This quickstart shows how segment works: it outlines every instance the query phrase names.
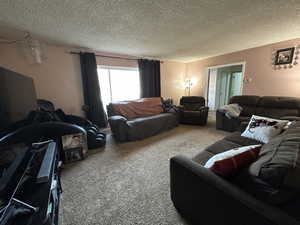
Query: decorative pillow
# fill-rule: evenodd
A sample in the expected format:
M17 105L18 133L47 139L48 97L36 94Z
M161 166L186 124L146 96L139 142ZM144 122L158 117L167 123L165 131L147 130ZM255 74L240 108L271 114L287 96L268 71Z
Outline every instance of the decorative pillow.
M268 143L270 139L276 136L281 133L283 129L289 121L283 120L279 120L266 117L262 117L254 115L253 115L247 127L241 136L256 140L264 143Z
M261 145L250 145L232 149L215 155L207 161L204 167L208 168L213 171L213 172L222 176L227 177L235 174L241 169L248 166L258 158L258 155L261 148Z

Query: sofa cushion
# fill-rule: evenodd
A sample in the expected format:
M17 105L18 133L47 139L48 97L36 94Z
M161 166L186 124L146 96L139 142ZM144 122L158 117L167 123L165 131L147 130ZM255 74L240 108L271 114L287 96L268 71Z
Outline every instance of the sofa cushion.
M258 104L258 107L276 108L287 109L295 109L299 110L300 108L300 100L299 98L291 97L270 96L262 96Z
M262 144L262 142L256 140L241 136L241 132L235 132L225 137L224 140L226 140L230 142L232 142L240 146L244 146L253 145Z
M232 149L215 155L208 160L204 166L205 167L211 170L215 173L225 177L228 177L237 174L243 168L247 167L253 162L257 159L259 152L261 148L261 145L251 145L249 146L244 146Z
M157 134L161 132L172 128L176 126L177 126L178 122L177 115L172 113L162 113L156 115L139 118L132 119L127 122L128 128L127 134L129 140L137 140L152 136Z
M240 187L255 197L263 201L265 201L271 204L281 204L285 203L294 198L297 193L297 191L286 188L284 188L280 189L273 186L256 176L253 176L249 173L248 168L242 170L239 174L231 179L231 183L232 182Z
M180 105L182 105L186 103L192 103L190 104L198 103L202 105L200 106L205 106L205 98L201 96L183 96L180 100Z
M186 103L181 104L183 105L185 111L197 112L197 110L199 114L199 109L204 105L197 103L192 103L194 104Z
M205 150L213 154L217 154L234 148L242 146L242 145L229 141L225 139L221 140L220 140L209 146L208 146Z
M251 145L255 145L262 144L261 142L251 139L244 137L242 137L240 132L235 132L230 135L226 136L224 139L220 140L209 146L204 151L200 153L195 157L195 161L200 162L200 161L206 163L207 160L212 156L219 153L235 148L243 146ZM208 153L203 153L206 152ZM204 160L199 160L202 159Z
M257 176L277 188L287 187L300 189L300 122L296 122L291 126L282 134L276 137L262 147L259 159L250 166L249 170L252 175Z
M195 156L192 160L202 165L203 167L207 161L213 156L214 156L214 154L210 152L206 151L201 151L200 153Z
M279 108L257 107L256 111L256 115L267 117L276 118L274 119L279 119L286 116L297 116L298 114L298 110L296 109L285 109Z
M235 103L240 105L243 109L240 115L243 116L247 117L251 117L256 111L256 107L260 99L260 97L258 96L247 95L244 95L240 96L235 96L231 97L230 102L228 103L233 104Z
M182 116L187 117L197 117L197 119L200 115L200 111L199 110L197 111L182 111Z
M299 116L300 111L300 100L299 98L289 97L265 96L263 98L262 96L257 106L256 113L256 114L261 116L265 116L278 119L285 116Z

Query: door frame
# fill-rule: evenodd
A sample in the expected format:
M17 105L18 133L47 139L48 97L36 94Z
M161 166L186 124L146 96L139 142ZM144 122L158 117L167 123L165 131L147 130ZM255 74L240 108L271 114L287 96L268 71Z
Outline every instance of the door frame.
M246 61L242 61L240 62L232 63L219 65L213 66L209 66L205 68L206 78L206 94L205 98L207 99L207 105L208 103L209 84L210 74L210 69L218 69L218 68L234 66L238 65L242 65L242 80L240 90L241 95L243 90L244 85L245 71L246 65Z

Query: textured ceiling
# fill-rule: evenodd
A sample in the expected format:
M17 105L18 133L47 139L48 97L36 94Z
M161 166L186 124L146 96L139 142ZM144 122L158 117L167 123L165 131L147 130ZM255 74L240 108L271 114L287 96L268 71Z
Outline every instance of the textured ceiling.
M13 30L19 30L28 31L37 36L56 44L66 44L74 46L89 48L100 51L139 56L185 61L189 61L207 57L259 46L284 40L300 37L300 0L29 0L0 0L0 37L15 38L21 34Z

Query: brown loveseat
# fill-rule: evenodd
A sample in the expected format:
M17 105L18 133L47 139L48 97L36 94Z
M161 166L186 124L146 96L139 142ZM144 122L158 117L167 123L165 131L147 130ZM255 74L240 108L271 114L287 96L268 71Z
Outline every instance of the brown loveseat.
M230 99L229 104L239 104L243 108L241 113L239 117L235 118L228 118L223 111L217 110L216 115L216 128L222 130L231 132L239 130L241 123L245 122L248 123L252 115L256 115L279 119L297 119L294 117L300 117L300 98L291 97L269 96L263 96L263 97L251 95L244 95L240 96L234 96Z

